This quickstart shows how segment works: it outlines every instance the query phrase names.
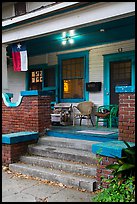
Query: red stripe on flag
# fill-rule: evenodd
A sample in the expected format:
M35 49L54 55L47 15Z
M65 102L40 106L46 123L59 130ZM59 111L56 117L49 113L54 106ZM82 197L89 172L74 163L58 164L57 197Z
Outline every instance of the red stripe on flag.
M13 63L14 71L21 71L21 61L20 52L12 52Z

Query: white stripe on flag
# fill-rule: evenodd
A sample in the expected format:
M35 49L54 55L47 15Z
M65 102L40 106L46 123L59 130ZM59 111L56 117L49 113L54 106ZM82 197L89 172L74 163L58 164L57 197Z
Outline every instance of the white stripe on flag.
M27 71L28 69L28 62L27 55L27 51L22 51L20 52L21 62L21 71Z

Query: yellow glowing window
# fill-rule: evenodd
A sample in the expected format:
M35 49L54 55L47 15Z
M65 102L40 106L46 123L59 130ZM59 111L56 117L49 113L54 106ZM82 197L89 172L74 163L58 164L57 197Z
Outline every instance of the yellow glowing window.
M70 93L70 80L64 80L64 93Z

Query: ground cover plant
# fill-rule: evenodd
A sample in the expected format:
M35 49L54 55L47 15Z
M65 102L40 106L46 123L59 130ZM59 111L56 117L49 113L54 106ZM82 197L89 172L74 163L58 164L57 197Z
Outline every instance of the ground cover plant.
M112 178L108 179L104 179L105 182L108 182L108 188L102 188L100 192L92 199L92 201L99 202L135 202L135 145L134 147L130 147L128 143L124 141L127 147L126 149L123 149L123 156L120 158L116 157L116 162L112 164L106 166L106 169L111 169L112 171Z

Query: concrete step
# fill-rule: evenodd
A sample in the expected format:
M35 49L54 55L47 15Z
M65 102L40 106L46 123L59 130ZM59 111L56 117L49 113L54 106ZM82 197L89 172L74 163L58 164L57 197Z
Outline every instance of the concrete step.
M76 149L83 150L91 152L92 144L99 143L96 141L89 141L83 140L83 141L76 139L61 138L57 137L56 138L51 136L43 136L39 138L38 144L40 144L50 146L58 147L67 148Z
M29 164L15 163L14 163L9 165L9 169L14 172L16 172L31 176L40 178L46 180L58 182L63 184L67 186L71 186L76 187L80 189L83 189L92 192L96 189L96 179L92 178L93 177L88 177L80 175L75 175L71 173L61 172L63 171L53 169L45 168L46 167L34 166Z
M29 145L28 150L29 154L40 156L51 158L61 159L63 160L79 162L90 164L96 164L96 155L90 152L82 150L66 148L57 147L53 146L41 145L35 144L31 144L33 145Z
M87 175L92 176L96 176L96 165L89 164L89 165L78 163L70 161L66 161L53 158L48 158L37 156L21 156L20 161L26 163L43 167L55 169L62 171L70 172L74 173Z

